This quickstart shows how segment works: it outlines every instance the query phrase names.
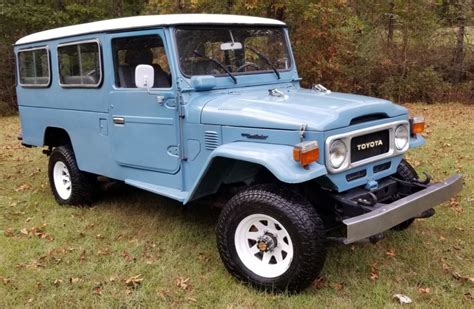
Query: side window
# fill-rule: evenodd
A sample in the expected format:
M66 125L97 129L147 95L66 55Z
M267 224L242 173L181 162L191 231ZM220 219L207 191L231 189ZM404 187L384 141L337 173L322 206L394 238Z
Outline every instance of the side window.
M98 42L86 42L82 43L62 45L58 46L58 57L60 84L64 87L97 87L100 85L102 77L101 65L100 48Z
M163 42L160 36L150 36L130 37L113 39L112 42L116 81L116 86L120 88L136 88L135 81L135 68L141 64L151 65L154 69L154 83L153 88L169 88L172 84L172 80Z
M38 48L34 49L31 49L18 52L19 78L19 83L21 86L42 87L48 87L50 83L51 77L50 72L49 53L47 48Z

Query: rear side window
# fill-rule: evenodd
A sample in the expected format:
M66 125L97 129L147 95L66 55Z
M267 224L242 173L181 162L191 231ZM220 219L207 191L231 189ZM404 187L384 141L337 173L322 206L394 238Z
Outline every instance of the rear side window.
M58 56L60 84L64 87L99 87L102 79L100 48L99 43L95 41L93 42L86 42L61 45L58 48Z
M38 87L48 87L51 79L50 70L49 53L47 48L34 48L36 49L23 50L18 53L19 72L19 83L21 86Z

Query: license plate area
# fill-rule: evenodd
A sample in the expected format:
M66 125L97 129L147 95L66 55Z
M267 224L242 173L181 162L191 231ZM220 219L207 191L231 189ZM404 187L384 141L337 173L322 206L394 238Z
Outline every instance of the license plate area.
M351 161L352 163L356 162L376 156L387 153L390 149L389 140L389 130L384 130L372 133L355 137L351 141Z

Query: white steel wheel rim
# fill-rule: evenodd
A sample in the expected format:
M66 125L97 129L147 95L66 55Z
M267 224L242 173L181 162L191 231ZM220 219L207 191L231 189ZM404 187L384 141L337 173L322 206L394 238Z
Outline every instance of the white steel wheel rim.
M56 191L63 200L67 200L71 196L72 190L72 186L70 174L68 169L66 165L61 161L57 161L54 166L53 171L53 178Z
M235 246L238 256L243 264L252 272L259 276L267 278L274 278L280 276L286 272L289 268L293 259L294 253L292 241L288 232L282 224L272 217L262 214L254 214L246 217L240 222L236 229L234 238ZM264 236L268 239L276 240L276 244L272 250L262 251L262 247L259 248L259 244L263 241Z

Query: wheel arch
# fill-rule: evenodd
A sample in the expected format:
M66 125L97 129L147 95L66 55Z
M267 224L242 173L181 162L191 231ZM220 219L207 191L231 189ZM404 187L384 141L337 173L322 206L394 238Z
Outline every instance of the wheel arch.
M69 134L64 128L56 127L52 127L50 126L45 129L43 137L43 145L51 147L56 147L65 145L69 145L72 146L72 142Z
M305 182L322 176L327 174L326 168L322 165L316 162L304 168L294 161L292 157L293 147L285 145L262 144L241 142L237 142L223 145L214 150L191 189L189 194L184 203L212 194L216 193L221 185L239 182L251 182L258 174L263 172L269 174L281 183L294 184Z

